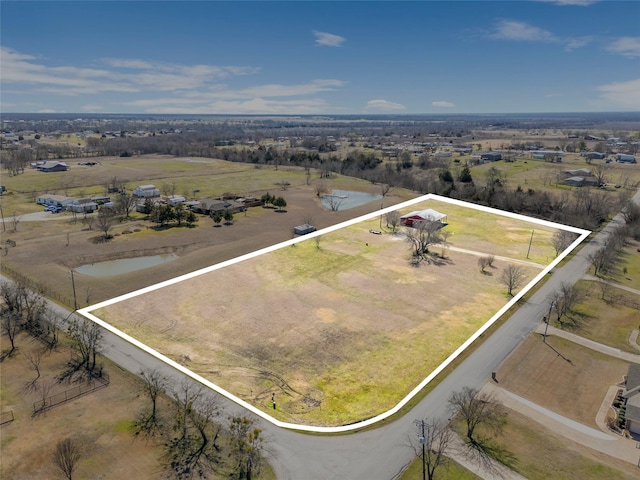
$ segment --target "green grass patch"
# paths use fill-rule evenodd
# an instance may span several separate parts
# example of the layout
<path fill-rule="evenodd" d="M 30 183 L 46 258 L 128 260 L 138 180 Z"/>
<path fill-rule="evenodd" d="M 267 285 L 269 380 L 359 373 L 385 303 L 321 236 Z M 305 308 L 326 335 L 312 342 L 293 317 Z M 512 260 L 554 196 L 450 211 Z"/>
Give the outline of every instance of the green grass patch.
<path fill-rule="evenodd" d="M 445 463 L 442 465 L 435 471 L 434 480 L 476 480 L 481 478 L 465 468 L 460 464 L 449 458 L 447 458 Z M 416 458 L 403 473 L 399 478 L 399 480 L 422 480 L 422 465 L 421 458 Z"/>
<path fill-rule="evenodd" d="M 640 310 L 632 305 L 640 305 L 640 296 L 611 286 L 604 285 L 599 282 L 582 280 L 577 285 L 584 297 L 559 324 L 555 320 L 552 324 L 594 341 L 625 351 L 633 353 L 638 353 L 628 342 L 631 331 L 640 327 Z"/>

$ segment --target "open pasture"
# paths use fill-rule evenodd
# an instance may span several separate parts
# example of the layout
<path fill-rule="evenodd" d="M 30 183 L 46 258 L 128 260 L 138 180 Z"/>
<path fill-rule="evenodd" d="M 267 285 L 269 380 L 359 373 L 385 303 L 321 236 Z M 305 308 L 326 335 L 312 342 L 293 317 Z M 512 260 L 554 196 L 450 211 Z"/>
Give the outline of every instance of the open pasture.
<path fill-rule="evenodd" d="M 253 255 L 220 268 L 214 267 L 183 280 L 85 310 L 271 416 L 293 424 L 334 426 L 366 420 L 390 410 L 508 302 L 500 276 L 507 263 L 518 263 L 531 281 L 546 265 L 525 262 L 531 226 L 520 220 L 488 213 L 494 219 L 484 218 L 485 212 L 427 199 L 405 210 L 435 208 L 447 214 L 454 231 L 449 243 L 459 249 L 447 250 L 444 259 L 434 246 L 431 262 L 412 267 L 409 246 L 401 233 L 370 234 L 381 225 L 377 216 L 296 242 L 286 242 L 259 255 Z M 496 254 L 496 263 L 483 274 L 477 266 L 478 255 Z M 541 238 L 550 241 L 554 228 L 533 224 L 540 235 L 537 248 L 544 250 Z M 550 242 L 539 258 L 550 258 Z M 272 409 L 272 398 L 276 399 L 278 409 Z"/>

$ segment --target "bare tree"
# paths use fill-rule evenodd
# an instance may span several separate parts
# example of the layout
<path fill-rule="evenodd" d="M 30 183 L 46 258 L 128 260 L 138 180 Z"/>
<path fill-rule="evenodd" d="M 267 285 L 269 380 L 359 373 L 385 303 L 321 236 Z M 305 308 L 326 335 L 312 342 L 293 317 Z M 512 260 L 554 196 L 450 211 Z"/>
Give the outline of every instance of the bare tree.
<path fill-rule="evenodd" d="M 575 233 L 565 230 L 557 230 L 553 236 L 552 241 L 555 251 L 557 256 L 566 249 L 574 242 L 577 237 Z"/>
<path fill-rule="evenodd" d="M 504 416 L 504 412 L 491 396 L 481 393 L 477 389 L 465 387 L 462 390 L 453 392 L 448 401 L 452 414 L 459 414 L 466 425 L 466 436 L 469 442 L 473 444 L 479 440 L 475 437 L 476 429 L 479 425 L 484 425 L 499 429 L 502 425 L 501 420 Z"/>
<path fill-rule="evenodd" d="M 417 428 L 417 437 L 421 446 L 419 448 L 411 436 L 411 444 L 414 449 L 415 455 L 421 457 L 424 476 L 430 480 L 434 480 L 436 470 L 447 463 L 447 459 L 446 454 L 450 446 L 453 435 L 453 432 L 449 428 L 447 423 L 440 419 L 414 421 Z"/>
<path fill-rule="evenodd" d="M 411 244 L 414 260 L 417 263 L 423 260 L 428 260 L 427 256 L 429 252 L 429 246 L 439 242 L 441 238 L 439 234 L 442 224 L 436 221 L 422 221 L 413 227 L 407 228 L 404 233 L 406 241 Z"/>
<path fill-rule="evenodd" d="M 493 255 L 489 255 L 481 257 L 478 260 L 478 265 L 483 273 L 484 273 L 486 268 L 492 266 L 495 258 Z"/>
<path fill-rule="evenodd" d="M 22 322 L 21 317 L 18 312 L 5 309 L 1 312 L 2 318 L 1 323 L 2 335 L 8 336 L 11 348 L 6 352 L 1 352 L 0 359 L 1 360 L 12 355 L 17 348 L 15 342 L 16 338 L 22 327 Z"/>
<path fill-rule="evenodd" d="M 341 206 L 344 201 L 344 199 L 340 197 L 333 195 L 327 195 L 323 197 L 326 201 L 331 211 L 339 211 Z"/>
<path fill-rule="evenodd" d="M 562 283 L 559 290 L 552 293 L 548 298 L 553 310 L 555 310 L 557 317 L 556 319 L 559 323 L 565 315 L 570 312 L 575 305 L 581 298 L 580 291 L 573 285 L 569 283 L 563 282 Z"/>
<path fill-rule="evenodd" d="M 260 473 L 262 458 L 262 454 L 264 450 L 264 440 L 261 429 L 255 427 L 253 421 L 245 417 L 232 417 L 230 420 L 230 437 L 229 442 L 234 463 L 234 471 L 238 479 L 242 479 L 251 480 Z"/>
<path fill-rule="evenodd" d="M 614 265 L 615 261 L 615 251 L 607 244 L 606 244 L 588 256 L 590 262 L 594 269 L 594 275 L 598 276 L 608 270 Z"/>
<path fill-rule="evenodd" d="M 322 181 L 317 181 L 315 184 L 315 191 L 317 196 L 320 197 L 324 194 L 328 192 L 329 190 L 326 182 Z"/>
<path fill-rule="evenodd" d="M 122 192 L 117 196 L 115 204 L 116 210 L 126 218 L 129 218 L 131 212 L 135 207 L 137 200 L 137 198 L 130 193 Z"/>
<path fill-rule="evenodd" d="M 53 459 L 54 463 L 64 474 L 68 480 L 72 480 L 74 471 L 75 471 L 78 463 L 83 456 L 80 444 L 70 438 L 67 438 L 56 443 L 56 447 L 53 453 Z"/>
<path fill-rule="evenodd" d="M 278 186 L 283 191 L 287 191 L 291 184 L 290 183 L 290 182 L 283 180 L 274 183 L 274 185 Z"/>
<path fill-rule="evenodd" d="M 214 419 L 220 414 L 220 407 L 214 397 L 205 395 L 203 389 L 186 380 L 181 384 L 180 389 L 173 394 L 175 412 L 174 413 L 174 423 L 172 435 L 166 445 L 169 462 L 168 469 L 179 479 L 188 479 L 193 478 L 194 474 L 201 478 L 205 478 L 209 472 L 214 471 L 215 467 L 219 461 L 220 449 L 217 442 L 221 429 L 219 424 L 214 423 Z"/>
<path fill-rule="evenodd" d="M 68 373 L 72 374 L 77 369 L 82 368 L 91 375 L 94 371 L 96 367 L 96 357 L 102 346 L 103 337 L 101 328 L 95 323 L 85 319 L 72 321 L 69 327 L 68 332 L 80 357 L 72 363 L 73 371 Z"/>
<path fill-rule="evenodd" d="M 597 181 L 597 186 L 605 185 L 607 181 L 607 176 L 610 169 L 609 164 L 603 163 L 598 163 L 595 167 L 592 172 L 595 177 Z"/>
<path fill-rule="evenodd" d="M 400 212 L 394 210 L 389 212 L 385 214 L 385 219 L 387 227 L 391 227 L 393 233 L 395 233 L 400 222 L 401 217 Z"/>
<path fill-rule="evenodd" d="M 523 271 L 522 267 L 513 264 L 509 264 L 503 271 L 501 278 L 501 282 L 507 287 L 509 296 L 513 296 L 513 290 L 518 288 L 523 283 L 526 278 L 525 272 Z"/>
<path fill-rule="evenodd" d="M 384 197 L 391 191 L 392 187 L 387 183 L 382 183 L 380 184 L 381 190 L 381 195 Z"/>
<path fill-rule="evenodd" d="M 35 371 L 36 375 L 34 379 L 27 383 L 25 387 L 25 391 L 30 391 L 35 389 L 37 383 L 41 376 L 40 366 L 43 354 L 43 350 L 38 349 L 33 352 L 25 352 L 25 356 L 28 360 L 30 364 L 30 368 Z"/>
<path fill-rule="evenodd" d="M 171 181 L 173 182 L 164 182 L 161 186 L 161 188 L 163 195 L 168 196 L 173 196 L 177 190 L 177 185 L 175 181 Z"/>
<path fill-rule="evenodd" d="M 142 388 L 151 401 L 151 411 L 146 410 L 140 414 L 139 418 L 134 424 L 136 428 L 135 434 L 143 433 L 144 435 L 153 436 L 158 432 L 161 427 L 160 420 L 157 409 L 157 402 L 158 396 L 166 389 L 166 379 L 155 369 L 150 371 L 141 371 L 140 376 L 143 383 Z"/>
<path fill-rule="evenodd" d="M 104 239 L 106 240 L 110 238 L 109 232 L 112 228 L 116 220 L 115 212 L 110 208 L 101 207 L 98 213 L 96 222 L 99 229 L 104 232 Z"/>
<path fill-rule="evenodd" d="M 629 225 L 634 225 L 640 222 L 640 206 L 631 200 L 628 200 L 625 204 L 622 209 L 622 214 L 626 224 Z"/>

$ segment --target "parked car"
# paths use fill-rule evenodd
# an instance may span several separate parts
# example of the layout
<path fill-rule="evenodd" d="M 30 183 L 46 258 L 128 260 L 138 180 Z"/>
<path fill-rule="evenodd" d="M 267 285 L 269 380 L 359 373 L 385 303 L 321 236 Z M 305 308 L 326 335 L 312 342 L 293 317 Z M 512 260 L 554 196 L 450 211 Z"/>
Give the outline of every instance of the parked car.
<path fill-rule="evenodd" d="M 62 207 L 61 207 L 54 205 L 50 205 L 46 207 L 45 207 L 44 211 L 47 212 L 55 213 L 59 213 L 63 210 Z"/>

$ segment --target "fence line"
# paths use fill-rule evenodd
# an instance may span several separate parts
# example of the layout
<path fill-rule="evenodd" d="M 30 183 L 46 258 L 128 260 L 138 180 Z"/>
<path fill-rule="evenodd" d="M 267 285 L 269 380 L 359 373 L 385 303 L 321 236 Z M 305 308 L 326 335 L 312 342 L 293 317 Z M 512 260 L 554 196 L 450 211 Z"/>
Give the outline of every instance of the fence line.
<path fill-rule="evenodd" d="M 4 412 L 0 412 L 0 425 L 3 425 L 10 422 L 14 421 L 14 415 L 12 410 Z"/>
<path fill-rule="evenodd" d="M 40 294 L 40 295 L 55 299 L 62 304 L 71 308 L 73 307 L 73 301 L 66 297 L 52 290 L 49 286 L 38 283 L 7 266 L 4 262 L 0 262 L 0 270 L 8 276 L 18 283 L 20 283 L 31 290 Z"/>
<path fill-rule="evenodd" d="M 103 372 L 100 377 L 94 379 L 88 384 L 82 384 L 75 387 L 50 396 L 33 404 L 33 415 L 35 415 L 58 405 L 92 392 L 107 387 L 110 383 L 109 375 L 105 372 Z"/>

